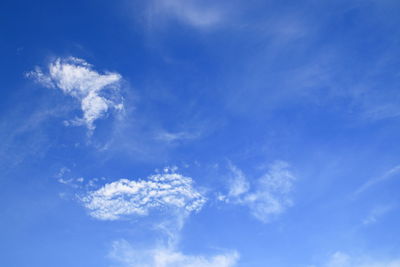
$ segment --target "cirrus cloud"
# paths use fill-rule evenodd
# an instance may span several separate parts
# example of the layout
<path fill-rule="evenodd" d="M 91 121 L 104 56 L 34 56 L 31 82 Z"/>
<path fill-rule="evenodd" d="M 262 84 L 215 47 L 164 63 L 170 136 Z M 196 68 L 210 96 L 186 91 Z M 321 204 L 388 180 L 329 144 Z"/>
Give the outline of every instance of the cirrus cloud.
<path fill-rule="evenodd" d="M 293 204 L 290 195 L 293 188 L 293 183 L 296 178 L 289 169 L 289 163 L 282 161 L 276 161 L 270 165 L 266 173 L 256 180 L 252 187 L 245 174 L 237 167 L 232 164 L 229 165 L 230 173 L 229 190 L 226 195 L 220 195 L 218 199 L 229 203 L 247 206 L 250 210 L 251 214 L 256 218 L 264 223 L 268 222 L 273 218 L 281 214 Z"/>

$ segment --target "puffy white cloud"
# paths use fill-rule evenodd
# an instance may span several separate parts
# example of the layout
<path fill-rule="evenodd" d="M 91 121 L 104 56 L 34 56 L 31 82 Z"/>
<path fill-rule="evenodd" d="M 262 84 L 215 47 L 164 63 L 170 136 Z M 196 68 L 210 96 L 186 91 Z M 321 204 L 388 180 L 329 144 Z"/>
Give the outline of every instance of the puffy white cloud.
<path fill-rule="evenodd" d="M 231 252 L 212 256 L 192 255 L 186 255 L 179 251 L 173 248 L 163 247 L 159 247 L 152 249 L 142 250 L 144 249 L 134 249 L 126 240 L 114 241 L 110 254 L 110 258 L 118 262 L 123 266 L 127 266 L 156 267 L 230 267 L 235 266 L 239 258 L 238 252 Z"/>
<path fill-rule="evenodd" d="M 86 125 L 90 131 L 95 130 L 94 121 L 105 116 L 106 113 L 111 109 L 121 110 L 123 107 L 122 98 L 119 92 L 121 79 L 121 75 L 117 73 L 109 72 L 102 74 L 94 70 L 92 66 L 82 59 L 72 57 L 67 58 L 57 58 L 49 64 L 46 72 L 37 66 L 34 71 L 29 72 L 27 76 L 32 78 L 44 86 L 50 88 L 59 88 L 63 93 L 73 97 L 80 101 L 83 117 L 70 121 L 74 125 Z"/>
<path fill-rule="evenodd" d="M 192 212 L 200 210 L 207 199 L 197 190 L 193 186 L 193 180 L 180 174 L 174 173 L 163 173 L 150 176 L 145 180 L 135 180 L 122 179 L 105 185 L 98 190 L 89 192 L 88 194 L 81 198 L 83 205 L 90 211 L 90 215 L 98 219 L 105 220 L 116 220 L 129 215 L 147 215 L 151 209 L 170 209 L 179 210 L 183 215 L 187 215 Z"/>
<path fill-rule="evenodd" d="M 386 260 L 376 260 L 372 259 L 369 257 L 362 257 L 358 258 L 352 257 L 345 253 L 341 252 L 335 252 L 330 258 L 327 263 L 322 266 L 327 267 L 400 267 L 400 259 Z"/>
<path fill-rule="evenodd" d="M 263 175 L 250 188 L 250 183 L 243 172 L 235 166 L 230 163 L 231 178 L 229 184 L 229 190 L 227 195 L 220 196 L 219 199 L 230 203 L 248 206 L 253 216 L 264 222 L 268 222 L 274 217 L 284 212 L 284 211 L 293 204 L 290 196 L 295 178 L 289 169 L 289 164 L 282 161 L 277 161 L 270 165 L 268 171 Z"/>

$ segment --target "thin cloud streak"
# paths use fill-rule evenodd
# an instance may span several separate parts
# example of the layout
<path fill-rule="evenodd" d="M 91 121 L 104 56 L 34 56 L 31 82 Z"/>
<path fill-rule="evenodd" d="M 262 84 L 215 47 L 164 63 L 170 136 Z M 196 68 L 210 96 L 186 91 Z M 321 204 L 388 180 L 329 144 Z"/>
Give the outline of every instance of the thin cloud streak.
<path fill-rule="evenodd" d="M 369 180 L 356 190 L 354 194 L 356 196 L 364 192 L 373 186 L 380 183 L 392 178 L 398 174 L 400 173 L 400 165 L 397 165 L 385 173 L 383 175 L 376 178 L 373 178 Z"/>

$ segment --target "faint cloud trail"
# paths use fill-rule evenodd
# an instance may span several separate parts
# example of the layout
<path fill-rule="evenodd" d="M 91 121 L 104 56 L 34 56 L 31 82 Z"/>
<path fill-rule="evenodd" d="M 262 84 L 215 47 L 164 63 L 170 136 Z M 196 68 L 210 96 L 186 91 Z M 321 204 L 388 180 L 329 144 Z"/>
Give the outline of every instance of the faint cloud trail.
<path fill-rule="evenodd" d="M 394 176 L 398 174 L 400 174 L 400 165 L 397 165 L 385 173 L 383 175 L 376 178 L 373 178 L 369 180 L 356 190 L 354 193 L 355 196 L 359 195 L 371 187 L 377 184 L 392 178 Z"/>

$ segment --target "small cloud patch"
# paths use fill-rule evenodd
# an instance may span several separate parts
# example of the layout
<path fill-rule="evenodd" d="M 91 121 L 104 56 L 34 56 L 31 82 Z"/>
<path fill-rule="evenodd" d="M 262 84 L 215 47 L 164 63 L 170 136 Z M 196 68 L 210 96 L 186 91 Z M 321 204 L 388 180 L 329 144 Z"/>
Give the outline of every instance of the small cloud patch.
<path fill-rule="evenodd" d="M 184 215 L 200 210 L 207 199 L 197 190 L 193 186 L 193 180 L 178 173 L 163 173 L 150 176 L 145 180 L 136 180 L 122 179 L 105 185 L 98 190 L 87 193 L 81 200 L 84 206 L 89 210 L 89 214 L 96 219 L 105 220 L 117 220 L 130 215 L 144 216 L 154 209 L 173 209 L 181 211 Z"/>
<path fill-rule="evenodd" d="M 120 85 L 122 78 L 120 74 L 113 72 L 100 73 L 94 70 L 92 65 L 81 59 L 73 57 L 67 58 L 58 58 L 51 62 L 44 71 L 38 66 L 32 71 L 27 73 L 27 77 L 31 78 L 47 88 L 53 88 L 61 90 L 65 94 L 73 97 L 79 101 L 81 106 L 81 110 L 83 114 L 81 118 L 76 118 L 67 122 L 66 125 L 85 125 L 91 133 L 95 128 L 94 122 L 98 119 L 105 117 L 108 112 L 112 109 L 119 111 L 123 109 L 123 100 L 120 94 Z"/>
<path fill-rule="evenodd" d="M 237 204 L 249 207 L 252 215 L 256 218 L 263 222 L 268 222 L 274 217 L 282 213 L 293 204 L 290 195 L 293 188 L 293 183 L 296 179 L 290 170 L 288 163 L 281 161 L 277 161 L 270 165 L 268 171 L 263 175 L 257 179 L 255 183 L 251 185 L 243 172 L 238 168 L 232 164 L 229 165 L 231 175 L 228 188 L 228 194 L 219 194 L 218 199 L 227 203 Z"/>

